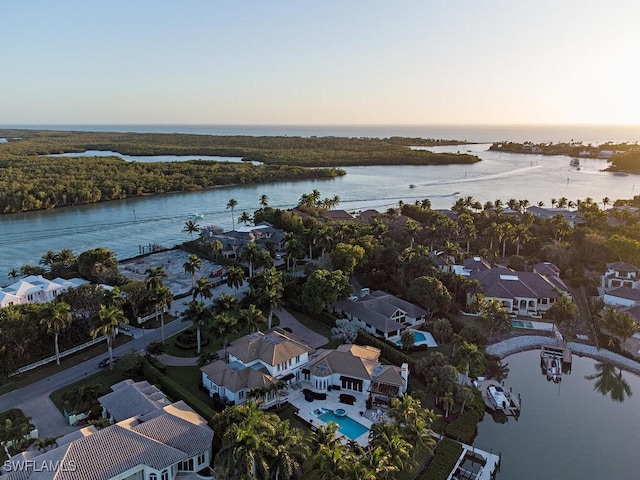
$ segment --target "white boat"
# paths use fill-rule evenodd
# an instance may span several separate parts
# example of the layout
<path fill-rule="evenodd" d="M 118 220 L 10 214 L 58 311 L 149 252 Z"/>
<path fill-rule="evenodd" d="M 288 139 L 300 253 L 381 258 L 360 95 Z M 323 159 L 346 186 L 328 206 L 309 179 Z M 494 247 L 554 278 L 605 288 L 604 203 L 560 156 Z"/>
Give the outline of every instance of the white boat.
<path fill-rule="evenodd" d="M 192 214 L 187 217 L 191 220 L 193 220 L 202 219 L 204 216 L 204 214 L 196 213 L 197 214 Z"/>
<path fill-rule="evenodd" d="M 503 389 L 499 386 L 494 386 L 492 385 L 488 387 L 488 393 L 496 409 L 501 410 L 507 408 L 509 405 L 509 401 Z"/>

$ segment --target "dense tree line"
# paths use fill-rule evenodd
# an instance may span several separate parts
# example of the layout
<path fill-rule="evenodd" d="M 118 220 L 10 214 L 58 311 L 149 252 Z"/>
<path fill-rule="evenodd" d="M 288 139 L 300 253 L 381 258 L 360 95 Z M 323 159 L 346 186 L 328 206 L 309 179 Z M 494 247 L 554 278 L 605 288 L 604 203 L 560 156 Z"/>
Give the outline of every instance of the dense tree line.
<path fill-rule="evenodd" d="M 495 142 L 490 146 L 490 150 L 514 153 L 552 155 L 564 155 L 577 157 L 585 154 L 590 157 L 603 158 L 601 151 L 625 152 L 637 150 L 638 148 L 637 142 L 633 144 L 629 143 L 617 143 L 609 142 L 595 146 L 591 144 L 584 145 L 581 141 L 572 141 L 568 143 L 560 143 L 544 142 L 540 143 L 526 142 L 521 143 L 508 141 Z"/>

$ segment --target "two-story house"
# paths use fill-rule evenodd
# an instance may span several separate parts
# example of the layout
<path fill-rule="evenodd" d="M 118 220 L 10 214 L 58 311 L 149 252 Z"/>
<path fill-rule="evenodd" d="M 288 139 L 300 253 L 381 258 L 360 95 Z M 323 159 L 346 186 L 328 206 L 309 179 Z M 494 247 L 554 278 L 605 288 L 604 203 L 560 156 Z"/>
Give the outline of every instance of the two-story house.
<path fill-rule="evenodd" d="M 638 267 L 626 262 L 618 261 L 616 262 L 606 263 L 606 270 L 604 274 L 601 278 L 601 287 L 607 289 L 619 287 L 626 287 L 634 289 L 638 289 L 639 283 Z"/>
<path fill-rule="evenodd" d="M 215 361 L 201 368 L 202 375 L 201 382 L 212 397 L 215 393 L 223 399 L 236 404 L 244 403 L 250 391 L 257 388 L 268 388 L 282 381 L 288 383 L 299 381 L 302 369 L 308 362 L 309 354 L 316 351 L 299 338 L 277 327 L 265 332 L 257 332 L 237 339 L 227 348 L 227 359 Z M 269 407 L 276 401 L 275 391 L 270 391 L 265 398 L 264 408 Z"/>

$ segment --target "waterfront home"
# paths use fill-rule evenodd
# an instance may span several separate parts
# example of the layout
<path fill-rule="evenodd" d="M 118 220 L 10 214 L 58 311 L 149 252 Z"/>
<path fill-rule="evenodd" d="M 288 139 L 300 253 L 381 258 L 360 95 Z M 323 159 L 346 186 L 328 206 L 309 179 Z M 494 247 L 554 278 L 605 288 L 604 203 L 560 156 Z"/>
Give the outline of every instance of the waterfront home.
<path fill-rule="evenodd" d="M 0 477 L 4 480 L 48 480 L 67 479 L 100 480 L 172 480 L 186 478 L 213 479 L 206 469 L 211 462 L 213 431 L 204 420 L 181 400 L 148 413 L 129 418 L 100 430 L 92 426 L 81 429 L 58 439 L 56 443 L 57 447 L 43 453 L 35 450 L 27 451 L 13 457 L 3 465 L 4 476 Z"/>
<path fill-rule="evenodd" d="M 488 299 L 497 298 L 511 315 L 529 316 L 538 318 L 562 295 L 570 296 L 569 290 L 559 276 L 553 275 L 544 275 L 534 272 L 520 272 L 504 267 L 498 267 L 487 270 L 472 272 L 468 278 L 480 281 L 484 296 Z M 471 301 L 473 294 L 469 293 L 467 301 Z M 548 267 L 552 271 L 556 270 Z"/>
<path fill-rule="evenodd" d="M 408 381 L 408 364 L 404 364 L 400 367 L 392 365 L 384 365 L 379 362 L 380 350 L 376 347 L 343 344 L 339 346 L 334 350 L 324 350 L 317 353 L 303 370 L 303 380 L 310 383 L 310 390 L 317 393 L 325 393 L 333 389 L 349 391 L 360 393 L 369 392 L 371 401 L 376 403 L 390 404 L 392 399 L 400 396 L 406 392 Z"/>
<path fill-rule="evenodd" d="M 127 379 L 111 386 L 112 392 L 98 398 L 98 402 L 102 407 L 102 414 L 103 418 L 107 418 L 112 422 L 119 422 L 132 417 L 137 417 L 141 415 L 146 415 L 157 410 L 160 410 L 170 403 L 165 394 L 155 386 L 146 381 L 134 382 L 130 379 Z"/>
<path fill-rule="evenodd" d="M 259 388 L 270 390 L 264 399 L 263 407 L 267 408 L 277 400 L 273 387 L 280 381 L 290 383 L 300 381 L 302 368 L 307 365 L 310 356 L 315 350 L 305 342 L 292 334 L 277 327 L 265 332 L 256 332 L 237 339 L 227 348 L 227 358 L 213 362 L 201 368 L 202 376 L 200 380 L 211 396 L 216 394 L 223 400 L 239 404 L 245 402 L 250 391 Z"/>
<path fill-rule="evenodd" d="M 535 218 L 548 219 L 554 218 L 557 215 L 562 215 L 569 224 L 571 228 L 586 224 L 586 222 L 582 217 L 580 212 L 576 211 L 571 211 L 565 208 L 560 208 L 552 207 L 550 208 L 534 206 L 530 206 L 526 210 L 533 214 Z"/>
<path fill-rule="evenodd" d="M 81 285 L 89 283 L 88 281 L 79 278 L 67 279 L 57 278 L 53 280 L 49 280 L 40 275 L 30 275 L 6 287 L 0 289 L 0 307 L 22 304 L 45 303 L 53 301 L 61 293 L 65 291 L 69 288 L 76 288 Z"/>
<path fill-rule="evenodd" d="M 640 290 L 625 286 L 621 286 L 605 291 L 603 295 L 604 304 L 610 306 L 616 306 L 631 307 L 640 302 Z"/>
<path fill-rule="evenodd" d="M 619 261 L 615 262 L 606 263 L 606 270 L 604 274 L 601 278 L 601 287 L 606 289 L 624 286 L 634 289 L 638 289 L 639 285 L 638 267 L 626 262 Z"/>
<path fill-rule="evenodd" d="M 366 294 L 362 296 L 336 302 L 333 308 L 334 313 L 354 322 L 364 330 L 374 335 L 388 339 L 399 336 L 403 330 L 409 327 L 415 327 L 423 324 L 428 313 L 427 311 L 407 301 L 394 296 L 383 291 L 378 290 Z"/>

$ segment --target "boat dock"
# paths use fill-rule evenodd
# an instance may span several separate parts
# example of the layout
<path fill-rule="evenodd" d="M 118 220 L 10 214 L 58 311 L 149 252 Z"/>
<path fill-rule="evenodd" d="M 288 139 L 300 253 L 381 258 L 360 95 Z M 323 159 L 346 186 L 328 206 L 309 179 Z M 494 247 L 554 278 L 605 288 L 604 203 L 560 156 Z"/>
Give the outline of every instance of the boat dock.
<path fill-rule="evenodd" d="M 504 412 L 505 415 L 512 416 L 519 416 L 521 408 L 521 399 L 519 394 L 517 395 L 512 392 L 511 389 L 507 390 L 500 383 L 495 380 L 479 380 L 474 382 L 481 393 L 486 406 L 491 410 L 494 411 L 498 410 Z M 503 394 L 507 401 L 507 405 L 497 405 L 489 392 L 489 387 L 498 387 L 503 389 Z"/>
<path fill-rule="evenodd" d="M 546 374 L 547 378 L 556 382 L 560 382 L 562 373 L 570 373 L 572 361 L 572 353 L 570 349 L 562 345 L 557 347 L 541 345 L 540 357 L 541 359 L 541 369 L 543 374 Z"/>

